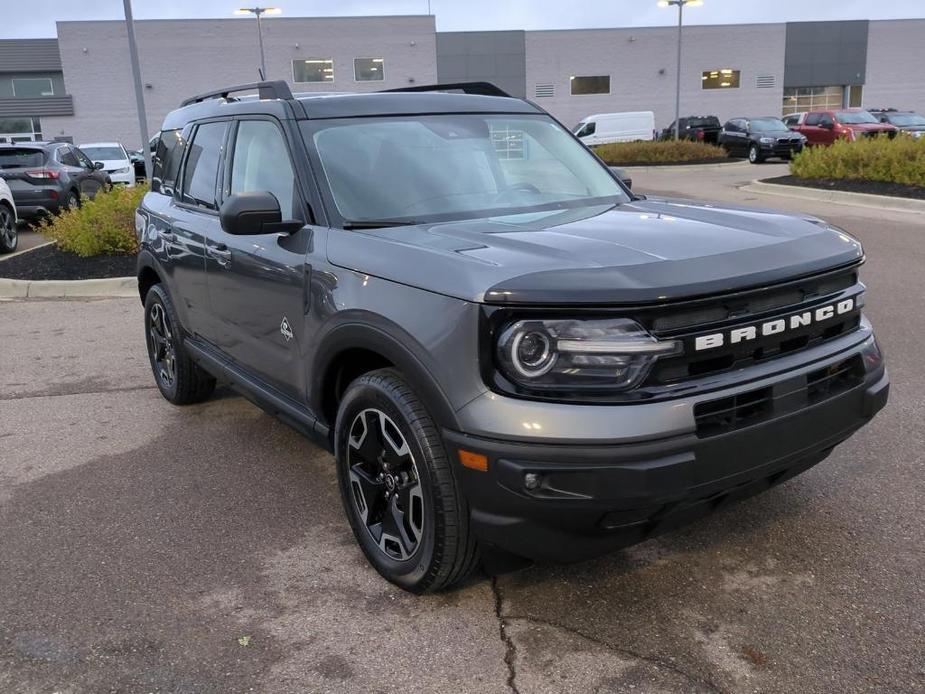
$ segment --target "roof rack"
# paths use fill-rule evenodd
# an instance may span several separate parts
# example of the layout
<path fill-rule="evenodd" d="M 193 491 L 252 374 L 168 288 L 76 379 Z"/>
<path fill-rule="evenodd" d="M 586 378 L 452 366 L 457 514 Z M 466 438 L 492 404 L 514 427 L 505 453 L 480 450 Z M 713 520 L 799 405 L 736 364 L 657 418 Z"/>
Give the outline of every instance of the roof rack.
<path fill-rule="evenodd" d="M 461 91 L 466 94 L 514 98 L 509 94 L 492 83 L 484 82 L 470 82 L 452 83 L 428 85 L 420 85 L 382 90 L 382 92 L 424 92 L 447 91 Z"/>
<path fill-rule="evenodd" d="M 221 98 L 228 99 L 230 93 L 257 90 L 260 99 L 271 99 L 292 100 L 293 96 L 288 84 L 280 79 L 273 81 L 265 81 L 228 87 L 218 90 L 207 92 L 187 99 L 181 102 L 181 107 L 211 99 Z"/>

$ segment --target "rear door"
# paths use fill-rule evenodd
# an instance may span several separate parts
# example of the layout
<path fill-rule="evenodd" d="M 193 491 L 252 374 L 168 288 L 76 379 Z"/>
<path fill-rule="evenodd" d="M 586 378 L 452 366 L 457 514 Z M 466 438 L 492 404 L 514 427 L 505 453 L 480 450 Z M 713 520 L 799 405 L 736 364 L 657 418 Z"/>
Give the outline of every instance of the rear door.
<path fill-rule="evenodd" d="M 93 162 L 77 148 L 70 145 L 66 145 L 58 149 L 57 153 L 59 162 L 66 170 L 70 178 L 77 184 L 82 197 L 93 199 L 99 191 L 105 187 L 105 176 L 95 168 Z"/>
<path fill-rule="evenodd" d="M 182 310 L 186 315 L 186 329 L 213 344 L 218 341 L 219 329 L 209 307 L 205 268 L 207 244 L 221 233 L 218 215 L 219 185 L 222 159 L 229 122 L 223 120 L 204 121 L 191 128 L 179 177 L 179 187 L 171 199 L 166 216 L 170 227 L 161 234 L 177 295 L 173 297 L 175 302 L 183 302 Z"/>
<path fill-rule="evenodd" d="M 296 232 L 243 235 L 226 234 L 220 227 L 207 240 L 206 262 L 211 314 L 217 322 L 217 346 L 236 363 L 284 395 L 299 400 L 304 400 L 302 348 L 304 344 L 304 317 L 308 306 L 307 293 L 310 269 L 306 262 L 306 253 L 311 246 L 314 230 L 306 225 Z M 288 138 L 282 123 L 271 117 L 247 117 L 236 121 L 230 133 L 222 196 L 251 191 L 270 192 L 279 200 L 283 219 L 308 222 L 307 210 L 298 187 L 293 159 L 294 140 Z"/>

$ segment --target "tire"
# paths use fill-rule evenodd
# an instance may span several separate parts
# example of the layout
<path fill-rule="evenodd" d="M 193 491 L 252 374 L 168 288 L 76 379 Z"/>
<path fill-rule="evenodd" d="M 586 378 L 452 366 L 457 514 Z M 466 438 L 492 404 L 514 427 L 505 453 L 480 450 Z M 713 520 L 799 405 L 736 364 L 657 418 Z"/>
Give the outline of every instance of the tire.
<path fill-rule="evenodd" d="M 460 490 L 437 427 L 421 401 L 397 370 L 383 369 L 364 374 L 350 384 L 341 401 L 335 426 L 335 451 L 338 479 L 343 507 L 356 539 L 370 564 L 387 580 L 408 591 L 418 594 L 437 591 L 459 583 L 476 568 L 479 556 L 476 540 L 470 528 L 468 505 Z"/>
<path fill-rule="evenodd" d="M 70 189 L 62 205 L 62 210 L 73 209 L 80 207 L 80 197 L 78 193 Z"/>
<path fill-rule="evenodd" d="M 0 203 L 0 253 L 11 253 L 15 251 L 18 245 L 18 232 L 16 226 L 15 215 L 10 207 L 4 203 Z"/>
<path fill-rule="evenodd" d="M 763 162 L 764 158 L 761 154 L 757 145 L 753 143 L 748 147 L 748 159 L 750 163 L 755 164 L 759 164 Z"/>
<path fill-rule="evenodd" d="M 145 331 L 149 360 L 157 386 L 164 398 L 175 405 L 184 405 L 200 402 L 208 398 L 215 389 L 216 380 L 192 361 L 185 352 L 180 337 L 179 323 L 171 299 L 161 285 L 155 284 L 148 291 L 145 301 Z"/>

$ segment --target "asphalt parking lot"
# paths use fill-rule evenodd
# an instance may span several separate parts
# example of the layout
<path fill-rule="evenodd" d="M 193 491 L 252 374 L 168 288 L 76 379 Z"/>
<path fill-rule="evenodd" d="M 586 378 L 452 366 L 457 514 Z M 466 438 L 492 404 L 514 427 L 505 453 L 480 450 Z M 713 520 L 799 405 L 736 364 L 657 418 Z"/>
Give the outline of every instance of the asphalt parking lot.
<path fill-rule="evenodd" d="M 925 691 L 925 428 L 925 373 L 920 362 L 925 334 L 925 216 L 742 193 L 735 185 L 784 172 L 782 165 L 734 165 L 698 170 L 633 170 L 636 190 L 783 208 L 822 216 L 862 238 L 867 252 L 868 311 L 888 358 L 893 382 L 891 402 L 878 419 L 809 472 L 760 496 L 677 532 L 595 561 L 564 567 L 536 567 L 492 579 L 484 577 L 445 595 L 413 597 L 380 580 L 358 551 L 340 508 L 331 458 L 284 425 L 226 390 L 206 404 L 178 410 L 161 399 L 148 372 L 137 300 L 0 302 L 0 576 L 0 693 L 151 692 L 906 692 Z"/>

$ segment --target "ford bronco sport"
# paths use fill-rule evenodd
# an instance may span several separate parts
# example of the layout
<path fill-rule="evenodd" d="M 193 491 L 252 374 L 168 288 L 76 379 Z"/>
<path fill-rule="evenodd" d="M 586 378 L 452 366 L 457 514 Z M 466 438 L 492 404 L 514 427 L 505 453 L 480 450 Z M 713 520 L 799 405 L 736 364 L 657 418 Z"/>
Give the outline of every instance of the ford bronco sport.
<path fill-rule="evenodd" d="M 816 464 L 875 415 L 888 399 L 888 376 L 870 325 L 863 315 L 862 248 L 853 237 L 815 217 L 633 195 L 605 165 L 544 110 L 484 83 L 419 87 L 380 93 L 293 96 L 284 82 L 263 82 L 197 96 L 166 117 L 157 147 L 153 186 L 138 210 L 138 277 L 151 367 L 162 396 L 178 405 L 203 401 L 221 380 L 334 453 L 345 515 L 367 560 L 388 580 L 417 593 L 459 583 L 482 559 L 577 560 L 631 544 L 772 486 Z"/>

